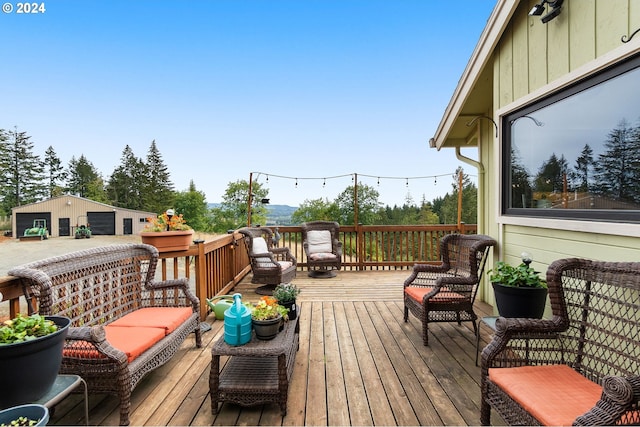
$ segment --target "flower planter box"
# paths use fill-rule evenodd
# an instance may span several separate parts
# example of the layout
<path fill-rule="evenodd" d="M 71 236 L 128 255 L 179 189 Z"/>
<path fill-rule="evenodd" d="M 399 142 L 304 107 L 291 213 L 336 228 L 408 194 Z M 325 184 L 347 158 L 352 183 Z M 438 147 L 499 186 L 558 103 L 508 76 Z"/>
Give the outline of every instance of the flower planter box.
<path fill-rule="evenodd" d="M 193 230 L 182 230 L 180 231 L 143 232 L 140 233 L 142 239 L 142 243 L 154 246 L 161 252 L 181 251 L 189 249 L 192 241 Z"/>

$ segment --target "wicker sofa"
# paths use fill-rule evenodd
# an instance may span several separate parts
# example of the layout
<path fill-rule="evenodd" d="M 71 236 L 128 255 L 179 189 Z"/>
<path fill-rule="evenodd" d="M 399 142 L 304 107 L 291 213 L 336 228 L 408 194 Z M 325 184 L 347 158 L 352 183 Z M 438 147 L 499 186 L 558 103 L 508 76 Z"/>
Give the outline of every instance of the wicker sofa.
<path fill-rule="evenodd" d="M 143 244 L 122 244 L 95 248 L 46 259 L 17 267 L 9 271 L 10 275 L 22 278 L 27 300 L 36 299 L 39 313 L 45 315 L 55 314 L 69 317 L 72 322 L 65 342 L 60 373 L 81 375 L 87 383 L 90 392 L 116 394 L 120 401 L 120 425 L 129 425 L 130 397 L 133 389 L 146 374 L 167 362 L 176 352 L 189 334 L 194 333 L 196 346 L 201 348 L 201 335 L 199 317 L 199 301 L 189 289 L 187 279 L 177 279 L 158 282 L 153 281 L 159 254 L 155 247 Z"/>
<path fill-rule="evenodd" d="M 481 385 L 482 389 L 481 424 L 489 426 L 491 407 L 510 425 L 589 425 L 640 424 L 640 376 L 640 263 L 604 262 L 573 258 L 555 261 L 547 269 L 547 279 L 553 317 L 548 319 L 499 318 L 496 322 L 496 332 L 492 340 L 482 353 Z"/>

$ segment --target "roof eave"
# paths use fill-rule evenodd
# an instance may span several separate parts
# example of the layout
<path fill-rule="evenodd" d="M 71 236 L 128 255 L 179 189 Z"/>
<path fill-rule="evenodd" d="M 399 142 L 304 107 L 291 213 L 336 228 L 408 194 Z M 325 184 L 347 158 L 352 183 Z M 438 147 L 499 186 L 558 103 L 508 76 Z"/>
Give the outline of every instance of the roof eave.
<path fill-rule="evenodd" d="M 519 0 L 498 0 L 492 12 L 462 75 L 433 137 L 429 140 L 430 147 L 440 150 L 443 146 L 457 146 L 458 141 L 449 140 L 449 136 L 454 125 L 463 112 L 465 106 L 471 94 L 483 71 L 488 64 L 495 48 L 519 4 Z M 491 105 L 491 99 L 486 99 L 487 105 Z"/>

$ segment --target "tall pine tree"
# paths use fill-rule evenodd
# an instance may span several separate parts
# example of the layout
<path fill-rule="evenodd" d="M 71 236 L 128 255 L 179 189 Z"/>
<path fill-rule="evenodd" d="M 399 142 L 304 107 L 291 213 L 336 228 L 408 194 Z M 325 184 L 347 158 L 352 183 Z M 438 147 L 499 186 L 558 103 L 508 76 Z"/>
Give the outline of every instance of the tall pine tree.
<path fill-rule="evenodd" d="M 153 140 L 149 149 L 146 160 L 146 178 L 143 187 L 143 191 L 145 202 L 145 209 L 150 211 L 159 213 L 174 205 L 175 193 L 173 184 L 170 178 L 170 173 L 162 158 L 161 154 L 156 145 L 155 139 Z"/>
<path fill-rule="evenodd" d="M 57 155 L 53 147 L 49 146 L 45 153 L 45 166 L 47 173 L 47 189 L 49 197 L 55 197 L 63 194 L 64 190 L 60 183 L 64 182 L 66 175 L 64 168 L 60 159 Z"/>
<path fill-rule="evenodd" d="M 4 160 L 0 166 L 0 174 L 2 178 L 2 207 L 5 212 L 9 212 L 13 207 L 35 202 L 42 200 L 47 194 L 44 182 L 44 168 L 41 158 L 33 153 L 34 144 L 25 132 L 18 132 L 16 127 L 12 133 L 3 132 L 2 140 L 0 140 L 2 156 Z"/>
<path fill-rule="evenodd" d="M 81 155 L 77 160 L 74 155 L 69 162 L 67 170 L 67 185 L 69 193 L 100 202 L 108 203 L 104 188 L 104 183 L 102 178 L 92 163 L 86 159 L 85 155 Z"/>

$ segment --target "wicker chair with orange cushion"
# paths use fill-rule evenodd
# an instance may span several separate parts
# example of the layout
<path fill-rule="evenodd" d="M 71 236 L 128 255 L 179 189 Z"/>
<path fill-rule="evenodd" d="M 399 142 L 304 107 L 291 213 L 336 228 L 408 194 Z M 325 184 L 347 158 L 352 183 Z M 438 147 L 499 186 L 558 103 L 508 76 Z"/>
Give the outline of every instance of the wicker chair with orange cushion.
<path fill-rule="evenodd" d="M 307 264 L 310 277 L 321 278 L 336 277 L 336 271 L 341 269 L 342 255 L 342 243 L 338 240 L 340 227 L 337 222 L 329 221 L 312 221 L 301 224 L 303 242 L 303 246 L 307 259 Z"/>
<path fill-rule="evenodd" d="M 474 331 L 477 331 L 477 316 L 473 310 L 473 305 L 477 291 L 477 287 L 483 271 L 490 248 L 496 245 L 496 240 L 484 235 L 471 235 L 451 234 L 443 237 L 440 241 L 440 251 L 441 261 L 436 264 L 418 264 L 414 266 L 412 274 L 404 282 L 404 321 L 408 322 L 409 312 L 421 321 L 424 346 L 428 345 L 428 324 L 432 322 L 456 322 L 469 321 L 473 322 Z"/>
<path fill-rule="evenodd" d="M 264 285 L 256 288 L 256 293 L 264 295 L 271 295 L 277 285 L 283 283 L 290 283 L 296 276 L 297 264 L 297 260 L 291 253 L 289 247 L 273 247 L 273 233 L 268 227 L 245 227 L 238 230 L 238 232 L 244 235 L 245 246 L 249 257 L 253 275 L 251 283 Z"/>
<path fill-rule="evenodd" d="M 607 262 L 573 258 L 554 261 L 546 271 L 552 314 L 551 319 L 497 318 L 495 336 L 482 353 L 481 386 L 482 394 L 480 423 L 489 426 L 492 407 L 508 425 L 636 425 L 640 424 L 640 280 L 640 262 Z"/>

